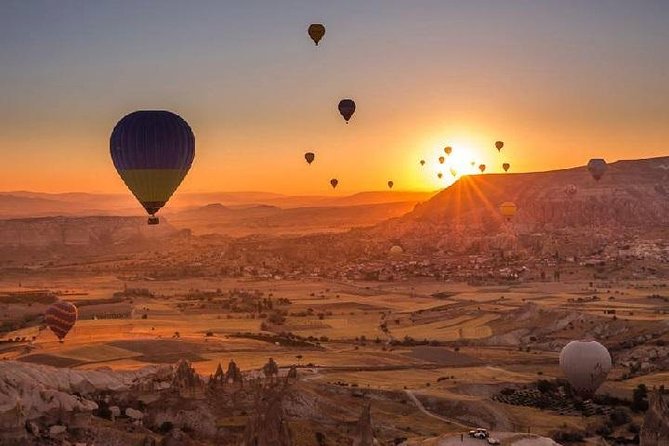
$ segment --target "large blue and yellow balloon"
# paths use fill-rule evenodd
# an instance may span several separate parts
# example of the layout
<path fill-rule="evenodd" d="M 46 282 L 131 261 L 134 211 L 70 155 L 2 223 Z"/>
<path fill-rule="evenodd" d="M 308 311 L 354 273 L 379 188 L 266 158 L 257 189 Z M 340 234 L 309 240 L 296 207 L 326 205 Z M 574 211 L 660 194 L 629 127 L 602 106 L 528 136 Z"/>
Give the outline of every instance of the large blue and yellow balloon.
<path fill-rule="evenodd" d="M 186 176 L 193 162 L 195 151 L 195 137 L 188 123 L 178 115 L 168 111 L 145 110 L 131 113 L 121 119 L 112 132 L 110 140 L 110 152 L 115 167 L 125 183 L 150 216 L 148 224 L 158 224 L 158 218 L 154 216 L 167 202 Z"/>

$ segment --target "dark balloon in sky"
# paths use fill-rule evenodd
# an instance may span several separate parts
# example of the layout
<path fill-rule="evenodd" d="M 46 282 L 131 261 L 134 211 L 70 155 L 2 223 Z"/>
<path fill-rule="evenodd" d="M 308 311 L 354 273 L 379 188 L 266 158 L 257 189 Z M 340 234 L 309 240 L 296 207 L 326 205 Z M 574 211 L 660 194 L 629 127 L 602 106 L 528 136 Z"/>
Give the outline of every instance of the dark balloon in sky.
<path fill-rule="evenodd" d="M 334 178 L 330 180 L 330 185 L 331 185 L 333 189 L 337 187 L 338 183 L 338 179 Z"/>
<path fill-rule="evenodd" d="M 304 155 L 304 157 L 307 163 L 310 164 L 314 161 L 315 157 L 315 154 L 312 152 L 306 152 Z"/>
<path fill-rule="evenodd" d="M 340 113 L 347 123 L 352 117 L 356 110 L 356 106 L 355 102 L 351 99 L 342 99 L 338 105 L 338 109 Z"/>
<path fill-rule="evenodd" d="M 595 180 L 598 181 L 602 178 L 607 169 L 607 162 L 603 159 L 591 159 L 588 163 L 587 167 L 590 173 Z"/>
<path fill-rule="evenodd" d="M 326 31 L 323 24 L 317 23 L 319 24 L 311 24 L 308 28 L 308 33 L 310 37 L 314 42 L 317 47 L 319 43 L 324 36 Z"/>
<path fill-rule="evenodd" d="M 186 176 L 192 164 L 195 153 L 195 137 L 188 123 L 178 115 L 168 111 L 147 110 L 134 112 L 121 119 L 114 128 L 110 140 L 110 152 L 114 165 L 122 179 L 150 216 L 149 223 L 156 224 L 158 219 L 154 216 L 167 202 Z"/>
<path fill-rule="evenodd" d="M 510 164 L 508 163 L 503 163 L 502 167 L 505 172 L 509 172 L 508 171 L 510 167 Z"/>

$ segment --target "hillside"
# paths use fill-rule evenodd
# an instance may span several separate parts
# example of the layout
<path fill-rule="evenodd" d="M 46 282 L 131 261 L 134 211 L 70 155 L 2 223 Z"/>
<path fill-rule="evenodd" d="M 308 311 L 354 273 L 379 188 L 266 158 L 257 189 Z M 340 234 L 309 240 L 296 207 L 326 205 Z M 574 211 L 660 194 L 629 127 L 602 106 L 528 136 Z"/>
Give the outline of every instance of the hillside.
<path fill-rule="evenodd" d="M 621 161 L 610 164 L 605 176 L 598 182 L 593 180 L 585 167 L 533 173 L 476 175 L 464 177 L 426 202 L 416 206 L 414 211 L 398 219 L 381 224 L 371 233 L 374 237 L 403 240 L 408 246 L 432 244 L 448 245 L 452 248 L 471 244 L 471 238 L 500 237 L 512 242 L 538 234 L 556 236 L 582 234 L 591 240 L 601 237 L 622 236 L 629 232 L 662 238 L 661 233 L 669 228 L 669 156 L 645 160 Z M 512 201 L 517 207 L 517 214 L 508 222 L 500 215 L 499 204 Z M 569 187 L 576 193 L 567 193 Z"/>

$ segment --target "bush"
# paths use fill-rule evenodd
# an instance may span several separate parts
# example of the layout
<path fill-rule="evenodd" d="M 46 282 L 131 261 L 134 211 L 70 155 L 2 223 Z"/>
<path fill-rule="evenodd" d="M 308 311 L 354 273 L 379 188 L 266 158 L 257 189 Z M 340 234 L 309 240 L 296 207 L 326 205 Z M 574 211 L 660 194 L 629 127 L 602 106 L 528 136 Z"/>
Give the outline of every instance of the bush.
<path fill-rule="evenodd" d="M 610 422 L 616 427 L 621 426 L 630 422 L 631 421 L 631 417 L 625 409 L 621 408 L 615 408 L 609 415 Z"/>

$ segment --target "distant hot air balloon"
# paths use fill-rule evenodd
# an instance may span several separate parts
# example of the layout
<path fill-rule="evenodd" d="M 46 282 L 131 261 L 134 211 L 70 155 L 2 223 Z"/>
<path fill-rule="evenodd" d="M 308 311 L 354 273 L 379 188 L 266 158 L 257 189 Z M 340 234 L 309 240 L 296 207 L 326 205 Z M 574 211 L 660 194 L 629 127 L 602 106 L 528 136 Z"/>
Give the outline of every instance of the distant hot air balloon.
<path fill-rule="evenodd" d="M 445 158 L 442 156 L 441 155 L 438 159 L 439 163 L 442 164 L 445 162 Z"/>
<path fill-rule="evenodd" d="M 387 182 L 388 187 L 391 189 L 393 188 L 394 184 L 395 183 L 391 180 Z"/>
<path fill-rule="evenodd" d="M 570 197 L 574 196 L 577 192 L 577 188 L 574 184 L 570 184 L 565 187 L 564 191 L 567 196 Z"/>
<path fill-rule="evenodd" d="M 603 159 L 591 159 L 588 163 L 587 167 L 590 173 L 595 180 L 598 181 L 601 179 L 607 169 L 607 162 Z"/>
<path fill-rule="evenodd" d="M 517 211 L 517 207 L 515 203 L 511 202 L 503 202 L 499 207 L 500 212 L 503 217 L 508 221 L 510 221 L 515 215 Z"/>
<path fill-rule="evenodd" d="M 395 245 L 390 248 L 389 253 L 392 256 L 398 256 L 404 253 L 404 251 L 402 247 L 397 245 Z"/>
<path fill-rule="evenodd" d="M 110 150 L 113 163 L 122 179 L 150 216 L 148 224 L 158 224 L 158 219 L 155 215 L 166 203 L 186 176 L 194 159 L 195 149 L 195 137 L 187 122 L 177 115 L 168 111 L 137 111 L 127 115 L 118 122 L 110 137 Z"/>
<path fill-rule="evenodd" d="M 308 28 L 308 33 L 310 37 L 314 42 L 317 47 L 319 43 L 322 38 L 323 38 L 326 31 L 323 24 L 318 23 L 316 24 L 311 24 Z"/>
<path fill-rule="evenodd" d="M 448 146 L 447 145 L 444 149 L 444 152 L 448 155 L 450 155 L 452 152 L 452 147 Z"/>
<path fill-rule="evenodd" d="M 335 178 L 334 178 L 330 180 L 330 183 L 333 189 L 337 187 L 338 183 L 338 180 Z"/>
<path fill-rule="evenodd" d="M 420 160 L 421 167 L 422 166 L 426 165 L 425 164 L 425 160 Z"/>
<path fill-rule="evenodd" d="M 475 166 L 476 161 L 475 163 L 475 161 L 471 161 L 470 164 L 472 167 Z"/>
<path fill-rule="evenodd" d="M 45 312 L 45 323 L 59 339 L 62 343 L 68 333 L 75 324 L 78 317 L 78 311 L 75 305 L 66 301 L 59 300 L 49 306 Z"/>
<path fill-rule="evenodd" d="M 356 109 L 356 103 L 351 99 L 342 99 L 338 105 L 338 109 L 340 113 L 347 123 L 350 119 L 354 113 Z"/>
<path fill-rule="evenodd" d="M 456 177 L 457 176 L 457 172 L 454 168 L 450 168 L 450 172 L 453 177 Z"/>
<path fill-rule="evenodd" d="M 486 165 L 484 164 L 480 164 L 478 168 L 479 168 L 480 172 L 483 173 L 486 169 Z"/>
<path fill-rule="evenodd" d="M 509 172 L 508 171 L 510 167 L 510 164 L 508 163 L 503 163 L 502 167 L 505 172 Z"/>
<path fill-rule="evenodd" d="M 495 144 L 496 149 L 499 151 L 504 147 L 504 142 L 502 141 L 496 141 Z"/>
<path fill-rule="evenodd" d="M 437 176 L 440 180 L 443 176 L 443 175 L 440 171 L 438 174 L 437 172 Z"/>
<path fill-rule="evenodd" d="M 314 161 L 315 157 L 315 154 L 311 152 L 306 152 L 304 155 L 304 157 L 308 164 L 310 164 Z"/>
<path fill-rule="evenodd" d="M 607 349 L 603 345 L 596 341 L 570 341 L 562 350 L 559 357 L 559 363 L 571 386 L 582 398 L 587 399 L 592 398 L 596 391 L 605 380 L 612 366 L 612 362 L 611 357 Z"/>

